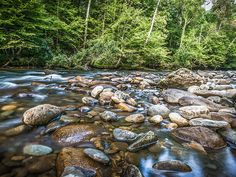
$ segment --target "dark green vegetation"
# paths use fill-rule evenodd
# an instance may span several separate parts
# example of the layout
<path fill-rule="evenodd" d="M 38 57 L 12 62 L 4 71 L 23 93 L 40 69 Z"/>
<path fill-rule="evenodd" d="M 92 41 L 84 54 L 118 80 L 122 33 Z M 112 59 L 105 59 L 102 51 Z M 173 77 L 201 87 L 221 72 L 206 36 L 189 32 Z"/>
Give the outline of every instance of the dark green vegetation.
<path fill-rule="evenodd" d="M 72 68 L 83 68 L 90 66 L 101 68 L 141 68 L 145 67 L 152 68 L 174 68 L 178 67 L 201 68 L 236 68 L 236 5 L 233 0 L 213 0 L 213 7 L 208 12 L 201 6 L 205 1 L 197 0 L 97 0 L 1 0 L 0 3 L 0 66 L 40 66 Z"/>

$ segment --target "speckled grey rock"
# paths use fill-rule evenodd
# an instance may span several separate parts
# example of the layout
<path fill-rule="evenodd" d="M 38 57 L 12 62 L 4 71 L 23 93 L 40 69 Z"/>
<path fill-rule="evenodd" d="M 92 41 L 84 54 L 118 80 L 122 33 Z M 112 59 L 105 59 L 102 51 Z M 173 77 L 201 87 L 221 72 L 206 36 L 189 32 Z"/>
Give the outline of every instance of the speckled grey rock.
<path fill-rule="evenodd" d="M 163 118 L 168 117 L 168 116 L 170 112 L 170 110 L 164 105 L 158 104 L 160 105 L 154 105 L 149 107 L 148 110 L 148 115 L 153 116 L 157 115 L 161 115 Z"/>
<path fill-rule="evenodd" d="M 23 151 L 24 155 L 25 154 L 36 156 L 39 156 L 48 154 L 52 152 L 52 148 L 50 148 L 50 147 L 38 144 L 31 144 L 24 146 Z"/>
<path fill-rule="evenodd" d="M 135 140 L 137 137 L 139 135 L 131 131 L 119 129 L 120 128 L 115 128 L 113 131 L 113 135 L 116 140 L 121 141 L 127 142 L 131 142 Z"/>

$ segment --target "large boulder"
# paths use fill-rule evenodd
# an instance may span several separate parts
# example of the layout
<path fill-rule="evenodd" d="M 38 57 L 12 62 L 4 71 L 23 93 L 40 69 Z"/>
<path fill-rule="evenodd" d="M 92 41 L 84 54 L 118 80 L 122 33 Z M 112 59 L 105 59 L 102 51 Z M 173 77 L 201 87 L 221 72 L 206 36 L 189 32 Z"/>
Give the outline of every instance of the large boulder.
<path fill-rule="evenodd" d="M 35 126 L 48 124 L 51 120 L 56 118 L 62 114 L 63 110 L 64 109 L 50 104 L 42 104 L 44 105 L 39 105 L 30 109 L 26 111 L 23 115 L 22 121 L 27 125 Z"/>
<path fill-rule="evenodd" d="M 83 172 L 85 176 L 94 176 L 101 177 L 106 175 L 110 176 L 109 173 L 109 167 L 104 165 L 101 163 L 95 161 L 89 157 L 85 154 L 84 155 L 83 149 L 77 148 L 67 147 L 62 149 L 58 156 L 56 163 L 57 176 L 60 177 L 64 170 L 68 167 L 75 167 L 79 168 Z"/>
<path fill-rule="evenodd" d="M 172 131 L 172 135 L 177 138 L 181 140 L 189 142 L 194 141 L 200 144 L 204 147 L 212 149 L 220 149 L 226 146 L 226 144 L 220 135 L 219 135 L 214 131 L 210 129 L 205 127 L 201 127 L 197 126 L 198 127 L 188 127 L 178 128 Z"/>
<path fill-rule="evenodd" d="M 97 135 L 102 132 L 102 128 L 99 127 L 91 124 L 82 124 L 78 125 L 77 124 L 73 125 L 68 125 L 60 128 L 53 133 L 52 138 L 57 142 L 62 145 L 72 145 L 80 143 L 84 141 L 84 140 L 88 140 L 93 137 Z"/>
<path fill-rule="evenodd" d="M 186 89 L 190 86 L 195 85 L 201 85 L 203 82 L 203 78 L 199 75 L 195 73 L 188 69 L 184 68 L 181 68 L 176 71 L 172 72 L 163 79 L 157 84 L 158 87 L 165 88 L 179 88 Z"/>
<path fill-rule="evenodd" d="M 178 103 L 180 98 L 187 96 L 191 98 L 194 98 L 198 96 L 194 94 L 187 91 L 176 89 L 168 89 L 162 92 L 164 100 L 169 103 Z"/>

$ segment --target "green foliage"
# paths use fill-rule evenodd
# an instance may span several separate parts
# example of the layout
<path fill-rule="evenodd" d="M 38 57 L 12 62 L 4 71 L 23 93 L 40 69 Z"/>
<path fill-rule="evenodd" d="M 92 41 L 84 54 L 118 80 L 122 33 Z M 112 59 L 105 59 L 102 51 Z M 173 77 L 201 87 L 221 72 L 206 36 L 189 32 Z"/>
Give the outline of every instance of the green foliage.
<path fill-rule="evenodd" d="M 89 66 L 99 68 L 125 68 L 134 69 L 146 67 L 151 68 L 176 68 L 180 67 L 197 68 L 236 68 L 236 5 L 233 0 L 221 0 L 213 1 L 213 8 L 207 12 L 202 6 L 205 1 L 187 0 L 175 0 L 165 1 L 161 0 L 155 17 L 154 13 L 157 6 L 157 0 L 143 0 L 123 1 L 111 0 L 91 1 L 90 12 L 88 9 L 88 0 L 75 1 L 67 0 L 2 0 L 0 3 L 0 66 L 5 66 L 9 65 L 16 66 L 22 65 L 27 66 L 41 66 L 71 68 L 81 68 Z M 88 19 L 85 18 L 88 12 Z"/>

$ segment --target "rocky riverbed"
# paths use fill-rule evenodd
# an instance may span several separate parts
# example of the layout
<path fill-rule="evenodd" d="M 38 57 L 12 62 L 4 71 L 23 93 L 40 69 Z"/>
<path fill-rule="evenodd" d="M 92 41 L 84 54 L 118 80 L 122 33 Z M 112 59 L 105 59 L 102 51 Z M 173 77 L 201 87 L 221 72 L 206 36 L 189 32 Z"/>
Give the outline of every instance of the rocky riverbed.
<path fill-rule="evenodd" d="M 113 72 L 103 71 L 86 72 L 60 71 L 0 71 L 0 177 L 29 177 L 33 176 L 44 177 L 137 177 L 168 176 L 199 176 L 220 176 L 229 177 L 236 176 L 236 93 L 236 71 L 192 71 L 182 68 L 173 72 L 156 72 L 122 71 Z"/>

